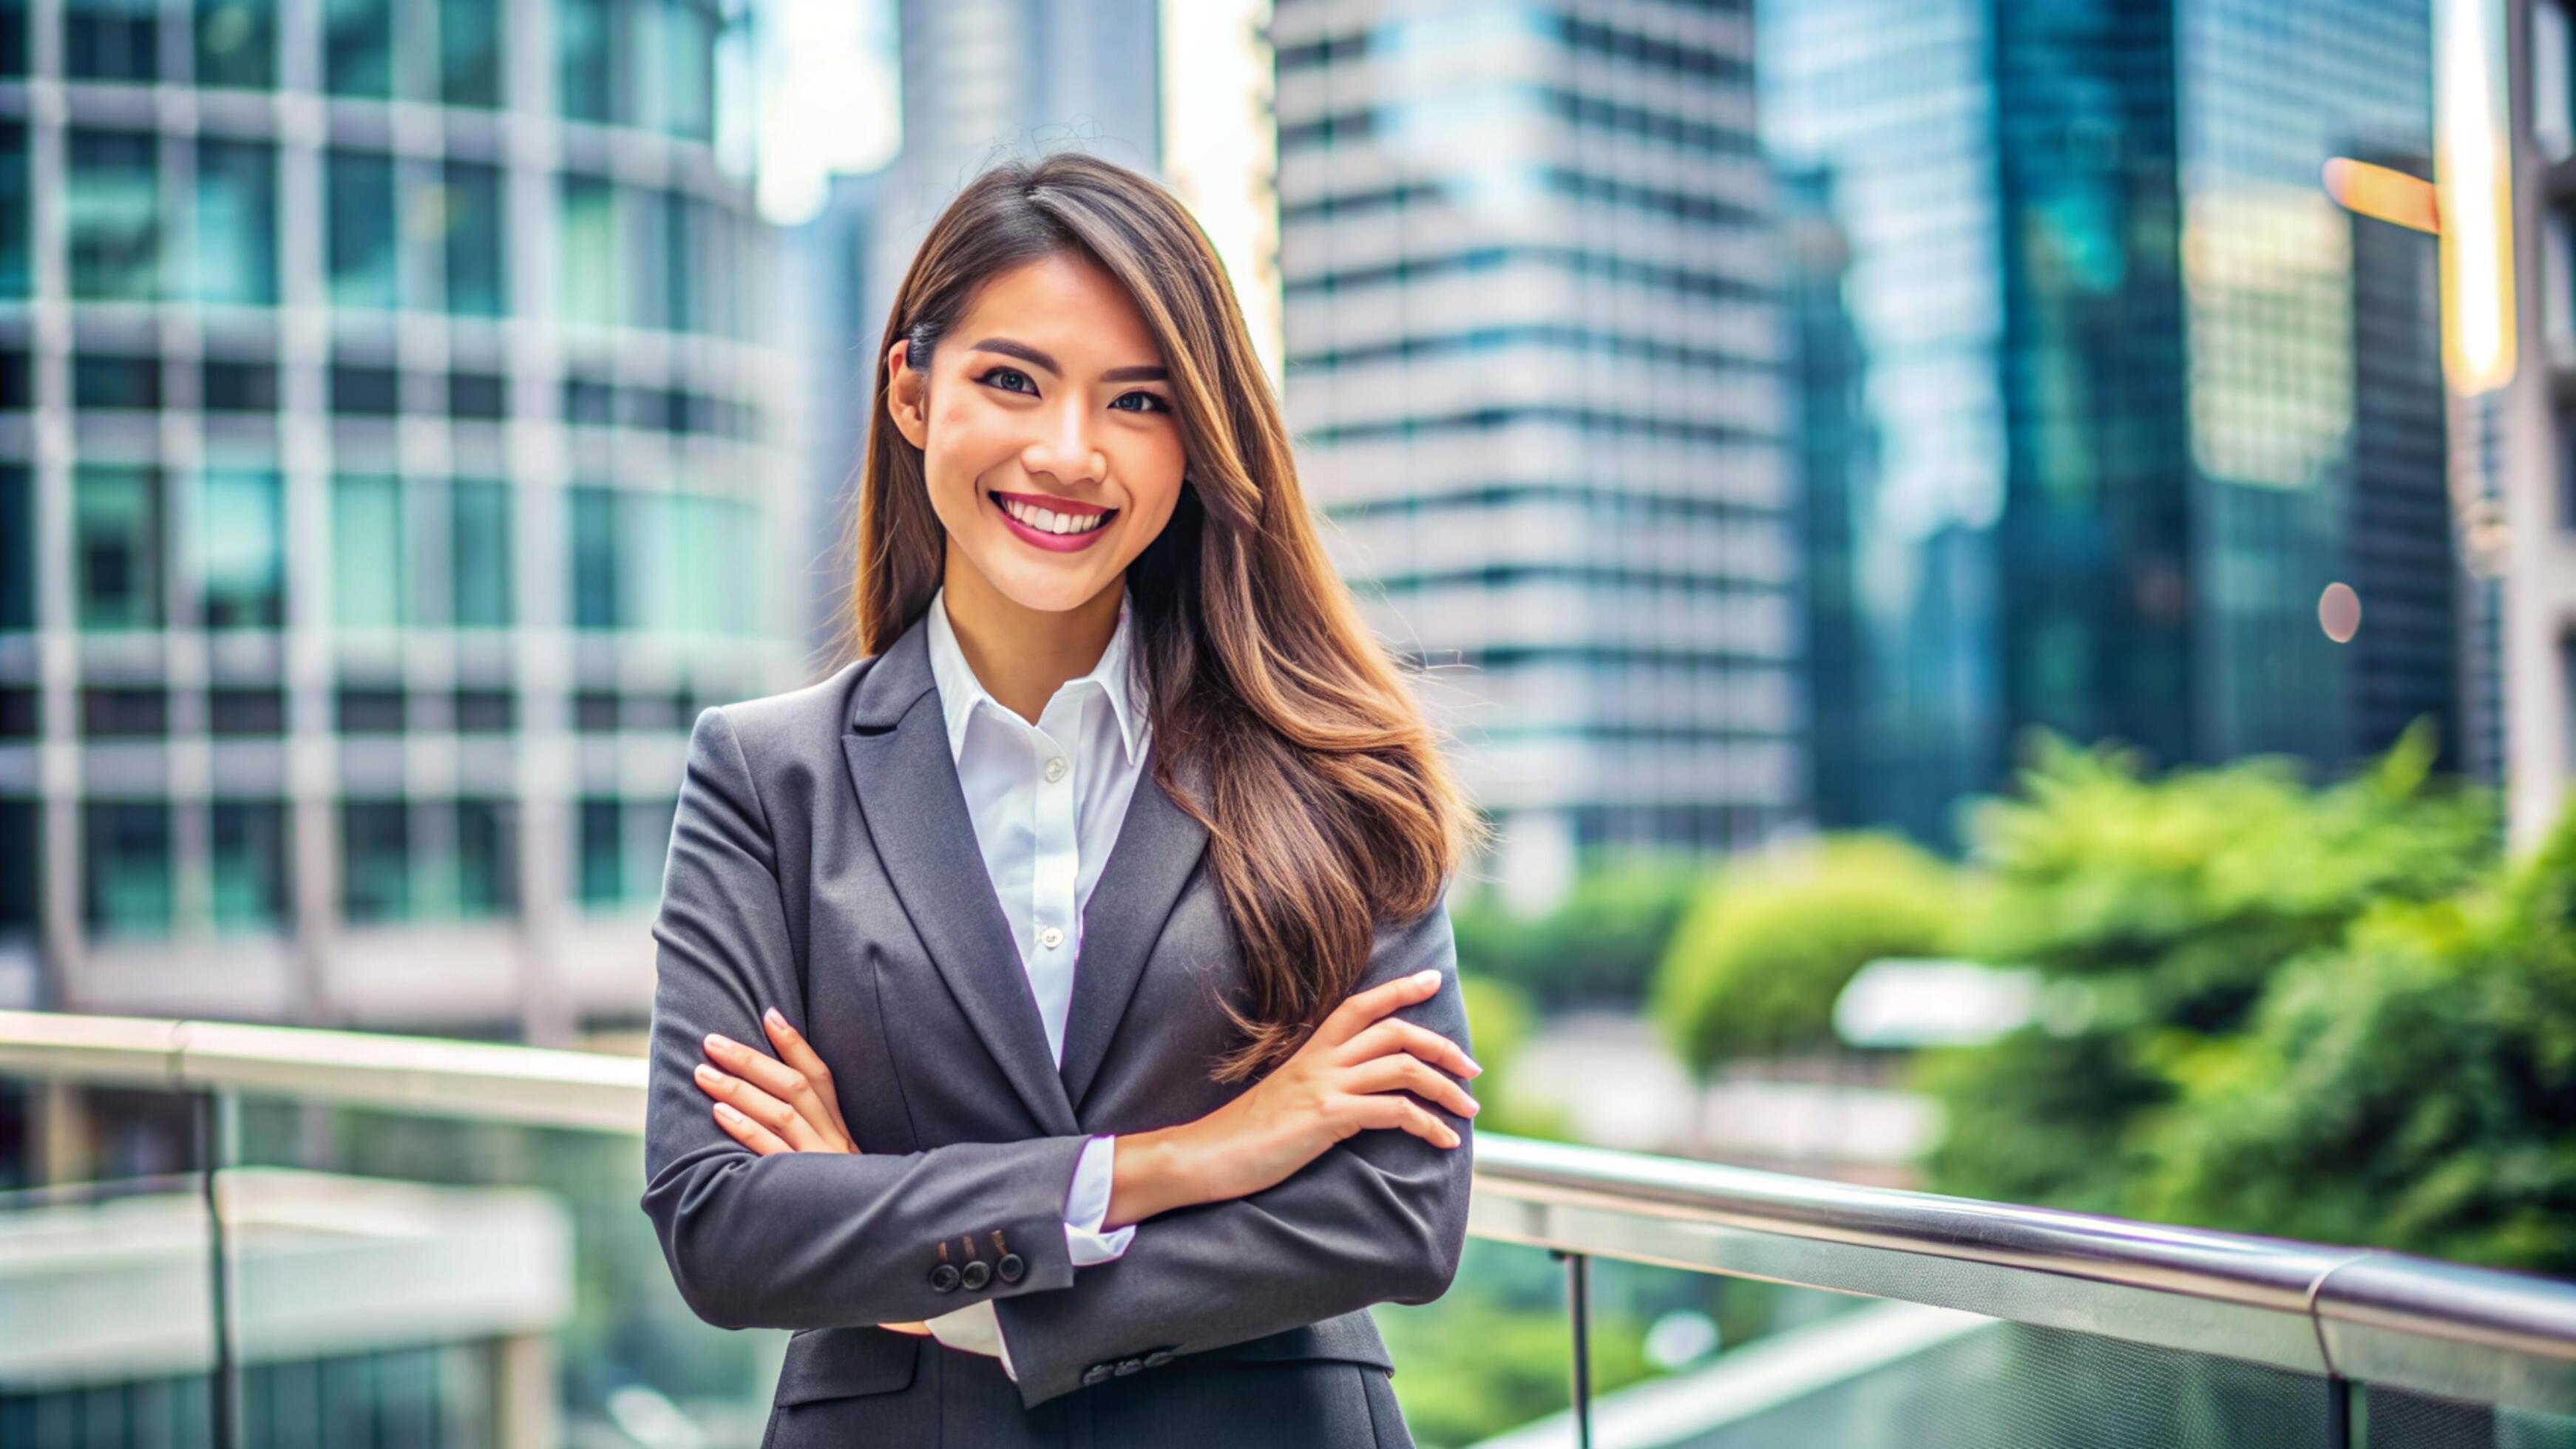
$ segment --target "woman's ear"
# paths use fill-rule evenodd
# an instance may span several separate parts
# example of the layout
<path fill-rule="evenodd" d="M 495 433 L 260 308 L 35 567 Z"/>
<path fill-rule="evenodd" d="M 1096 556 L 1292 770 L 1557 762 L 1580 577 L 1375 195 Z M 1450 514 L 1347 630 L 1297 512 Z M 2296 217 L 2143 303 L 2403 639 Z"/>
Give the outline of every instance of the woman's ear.
<path fill-rule="evenodd" d="M 889 418 L 901 436 L 917 449 L 926 448 L 926 374 L 909 366 L 909 343 L 907 339 L 896 342 L 887 355 L 889 382 L 886 405 Z"/>

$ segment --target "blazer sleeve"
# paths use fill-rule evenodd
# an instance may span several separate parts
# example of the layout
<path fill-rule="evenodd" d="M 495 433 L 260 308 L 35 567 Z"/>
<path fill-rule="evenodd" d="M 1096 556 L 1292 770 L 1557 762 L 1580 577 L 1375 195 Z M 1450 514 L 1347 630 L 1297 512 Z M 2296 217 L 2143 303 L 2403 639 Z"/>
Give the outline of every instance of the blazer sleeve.
<path fill-rule="evenodd" d="M 948 1145 L 909 1154 L 752 1153 L 721 1130 L 693 1076 L 709 1031 L 767 1050 L 761 1010 L 803 1001 L 770 830 L 740 743 L 721 708 L 702 713 L 692 734 L 654 933 L 657 951 L 645 1143 L 647 1185 L 642 1199 L 683 1299 L 702 1319 L 722 1327 L 798 1329 L 925 1320 L 969 1303 L 1061 1289 L 1075 1281 L 1063 1216 L 1085 1135 Z M 1025 1264 L 1016 1282 L 994 1273 L 981 1289 L 934 1290 L 931 1271 L 940 1264 L 995 1259 L 995 1232 Z"/>
<path fill-rule="evenodd" d="M 1462 1138 L 1459 1147 L 1444 1150 L 1399 1129 L 1364 1129 L 1283 1181 L 1255 1194 L 1155 1216 L 1117 1261 L 1087 1268 L 1067 1291 L 1010 1297 L 994 1305 L 1025 1407 L 1079 1388 L 1092 1365 L 1161 1351 L 1173 1355 L 1203 1351 L 1342 1315 L 1381 1302 L 1423 1304 L 1444 1294 L 1457 1270 L 1467 1221 L 1473 1146 L 1469 1121 L 1427 1101 L 1425 1105 Z M 1379 928 L 1363 988 L 1427 968 L 1439 969 L 1444 979 L 1436 996 L 1396 1013 L 1472 1049 L 1456 969 L 1454 936 L 1445 903 L 1410 922 Z"/>

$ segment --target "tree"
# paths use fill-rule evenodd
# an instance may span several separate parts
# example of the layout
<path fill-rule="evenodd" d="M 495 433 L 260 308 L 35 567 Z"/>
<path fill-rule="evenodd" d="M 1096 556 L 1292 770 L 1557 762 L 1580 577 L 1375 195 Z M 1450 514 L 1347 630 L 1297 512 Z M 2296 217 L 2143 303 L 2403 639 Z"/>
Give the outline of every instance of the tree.
<path fill-rule="evenodd" d="M 1921 850 L 1890 835 L 1848 835 L 1736 865 L 1703 890 L 1676 930 L 1656 979 L 1652 1007 L 1685 1063 L 1703 1075 L 1732 1056 L 1777 1056 L 1833 1046 L 1831 1014 L 1837 996 L 1860 967 L 1882 957 L 1917 957 L 1944 952 L 1954 928 L 1962 885 L 1955 872 Z"/>
<path fill-rule="evenodd" d="M 2218 1071 L 2200 1051 L 2243 1033 L 2283 964 L 2342 942 L 2352 923 L 2377 907 L 2441 902 L 2494 866 L 2493 809 L 2484 796 L 2434 788 L 2430 732 L 2416 729 L 2365 772 L 2322 790 L 2307 786 L 2290 763 L 2258 760 L 2149 778 L 2135 754 L 2109 747 L 2082 750 L 2042 738 L 2014 799 L 1983 802 L 1970 817 L 1971 856 L 1991 882 L 1965 938 L 1969 955 L 2038 968 L 2050 982 L 2042 1023 L 1982 1047 L 1927 1055 L 1918 1081 L 1945 1104 L 1950 1129 L 1926 1165 L 1941 1191 L 2142 1216 L 2158 1201 L 2158 1123 L 2182 1096 L 2185 1070 Z"/>
<path fill-rule="evenodd" d="M 1518 988 L 1550 1006 L 1602 1002 L 1632 1005 L 1643 996 L 1677 920 L 1706 877 L 1706 868 L 1688 857 L 1639 851 L 1608 852 L 1586 864 L 1563 903 L 1536 918 L 1519 915 L 1493 889 L 1479 892 L 1452 915 L 1462 969 Z"/>

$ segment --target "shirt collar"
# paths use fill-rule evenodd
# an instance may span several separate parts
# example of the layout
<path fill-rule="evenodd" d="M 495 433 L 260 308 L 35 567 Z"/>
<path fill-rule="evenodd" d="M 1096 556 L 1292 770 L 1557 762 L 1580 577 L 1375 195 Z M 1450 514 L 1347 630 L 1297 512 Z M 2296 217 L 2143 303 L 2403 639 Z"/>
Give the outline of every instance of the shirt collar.
<path fill-rule="evenodd" d="M 933 596 L 927 616 L 928 653 L 953 761 L 961 758 L 969 722 L 977 706 L 983 703 L 1025 725 L 986 690 L 963 654 L 946 611 L 943 585 Z M 1130 658 L 1133 648 L 1132 605 L 1122 587 L 1118 619 L 1111 638 L 1092 671 L 1064 685 L 1096 684 L 1108 698 L 1128 765 L 1133 766 L 1142 752 L 1146 723 L 1130 692 Z"/>

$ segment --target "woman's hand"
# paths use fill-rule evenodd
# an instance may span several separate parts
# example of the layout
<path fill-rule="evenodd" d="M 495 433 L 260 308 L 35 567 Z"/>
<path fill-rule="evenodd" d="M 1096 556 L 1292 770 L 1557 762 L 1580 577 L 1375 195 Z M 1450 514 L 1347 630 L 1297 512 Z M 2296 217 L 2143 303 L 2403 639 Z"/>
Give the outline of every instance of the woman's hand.
<path fill-rule="evenodd" d="M 716 1099 L 712 1112 L 720 1127 L 759 1156 L 798 1151 L 856 1154 L 858 1150 L 842 1118 L 831 1073 L 807 1041 L 773 1007 L 764 1013 L 764 1029 L 779 1056 L 774 1058 L 719 1034 L 709 1034 L 702 1045 L 711 1062 L 699 1064 L 694 1075 L 698 1087 Z M 892 1331 L 927 1337 L 928 1327 L 919 1322 L 877 1324 Z"/>
<path fill-rule="evenodd" d="M 1265 1078 L 1210 1115 L 1178 1127 L 1120 1136 L 1114 1159 L 1113 1190 L 1103 1227 L 1119 1227 L 1176 1207 L 1246 1196 L 1282 1181 L 1337 1143 L 1365 1129 L 1402 1129 L 1446 1150 L 1461 1145 L 1458 1133 L 1404 1093 L 1412 1092 L 1463 1117 L 1475 1116 L 1479 1105 L 1439 1068 L 1470 1078 L 1482 1072 L 1462 1048 L 1441 1034 L 1390 1015 L 1398 1009 L 1430 998 L 1441 988 L 1441 972 L 1427 970 L 1354 994 L 1328 1015 L 1300 1049 Z"/>

